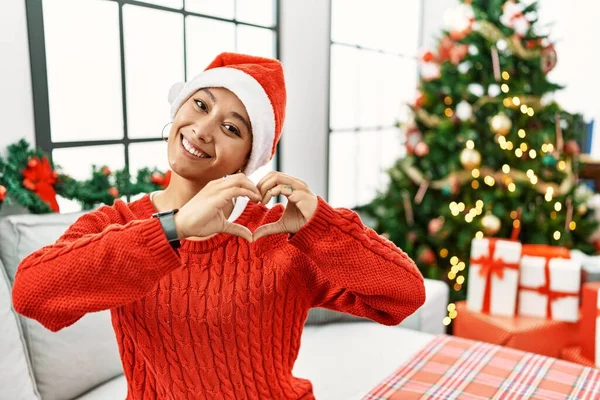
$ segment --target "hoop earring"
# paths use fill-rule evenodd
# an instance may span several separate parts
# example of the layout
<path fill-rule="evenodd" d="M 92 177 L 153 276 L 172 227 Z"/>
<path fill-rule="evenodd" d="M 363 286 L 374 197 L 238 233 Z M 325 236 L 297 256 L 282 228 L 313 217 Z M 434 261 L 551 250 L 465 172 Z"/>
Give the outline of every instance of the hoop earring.
<path fill-rule="evenodd" d="M 163 128 L 161 132 L 161 137 L 163 141 L 168 142 L 168 134 L 166 138 L 165 139 L 164 133 L 165 129 L 168 125 L 172 125 L 173 122 L 170 122 L 166 124 Z"/>

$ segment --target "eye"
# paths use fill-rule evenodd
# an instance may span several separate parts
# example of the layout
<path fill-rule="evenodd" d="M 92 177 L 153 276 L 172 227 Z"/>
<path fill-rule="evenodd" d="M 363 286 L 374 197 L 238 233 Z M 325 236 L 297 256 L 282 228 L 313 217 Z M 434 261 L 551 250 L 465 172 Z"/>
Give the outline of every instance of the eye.
<path fill-rule="evenodd" d="M 198 108 L 199 108 L 204 111 L 207 111 L 208 109 L 206 103 L 205 104 L 202 100 L 196 99 L 194 101 Z"/>
<path fill-rule="evenodd" d="M 226 125 L 222 125 L 226 128 L 225 129 L 239 137 L 241 137 L 241 133 L 238 128 L 235 127 L 235 126 L 228 124 L 224 124 Z"/>

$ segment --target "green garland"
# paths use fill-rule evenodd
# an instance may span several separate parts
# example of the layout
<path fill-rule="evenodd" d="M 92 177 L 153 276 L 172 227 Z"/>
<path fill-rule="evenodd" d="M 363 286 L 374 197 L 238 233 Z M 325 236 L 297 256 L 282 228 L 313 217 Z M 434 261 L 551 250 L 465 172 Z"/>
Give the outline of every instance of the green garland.
<path fill-rule="evenodd" d="M 108 167 L 92 165 L 91 178 L 81 181 L 61 172 L 60 167 L 54 165 L 47 154 L 40 149 L 32 148 L 24 138 L 17 142 L 8 146 L 6 159 L 0 156 L 0 210 L 5 203 L 8 205 L 16 203 L 25 208 L 34 214 L 39 214 L 57 212 L 53 208 L 50 199 L 56 195 L 67 199 L 76 201 L 81 205 L 83 210 L 91 210 L 103 204 L 112 205 L 115 200 L 124 196 L 130 197 L 142 193 L 163 189 L 168 183 L 170 172 L 164 173 L 156 169 L 144 168 L 138 171 L 137 176 L 133 180 L 126 168 L 112 172 Z"/>

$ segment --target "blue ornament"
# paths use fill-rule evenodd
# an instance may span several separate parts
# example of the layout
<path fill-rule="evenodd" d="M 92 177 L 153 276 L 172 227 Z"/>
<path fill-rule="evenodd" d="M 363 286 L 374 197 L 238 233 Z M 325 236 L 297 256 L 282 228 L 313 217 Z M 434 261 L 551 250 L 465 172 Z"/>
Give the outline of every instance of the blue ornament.
<path fill-rule="evenodd" d="M 450 184 L 447 184 L 443 186 L 441 190 L 444 195 L 446 196 L 450 196 L 452 193 Z"/>
<path fill-rule="evenodd" d="M 557 159 L 551 154 L 545 154 L 542 159 L 542 163 L 543 165 L 548 167 L 552 167 L 556 166 L 557 162 Z"/>

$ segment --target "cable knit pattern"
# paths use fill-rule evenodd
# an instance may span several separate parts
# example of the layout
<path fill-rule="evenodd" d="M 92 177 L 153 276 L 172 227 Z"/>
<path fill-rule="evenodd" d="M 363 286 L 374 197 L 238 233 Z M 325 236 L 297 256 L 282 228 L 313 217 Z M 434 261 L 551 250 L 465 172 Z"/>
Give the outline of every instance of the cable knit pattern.
<path fill-rule="evenodd" d="M 36 320 L 52 331 L 57 331 L 74 323 L 86 313 L 109 309 L 128 385 L 128 399 L 313 399 L 310 381 L 291 375 L 300 348 L 301 334 L 309 307 L 321 306 L 362 316 L 387 325 L 396 324 L 416 310 L 425 301 L 423 279 L 413 262 L 399 249 L 364 226 L 354 211 L 332 208 L 320 198 L 315 216 L 295 235 L 277 234 L 249 243 L 238 237 L 220 234 L 202 241 L 183 240 L 178 253 L 168 244 L 158 221 L 149 217 L 156 210 L 147 195 L 129 205 L 119 200 L 112 206 L 102 207 L 79 218 L 56 242 L 33 253 L 22 261 L 16 274 L 12 295 L 16 311 Z M 279 219 L 284 211 L 281 205 L 271 209 L 250 203 L 237 221 L 253 231 L 259 226 Z"/>

